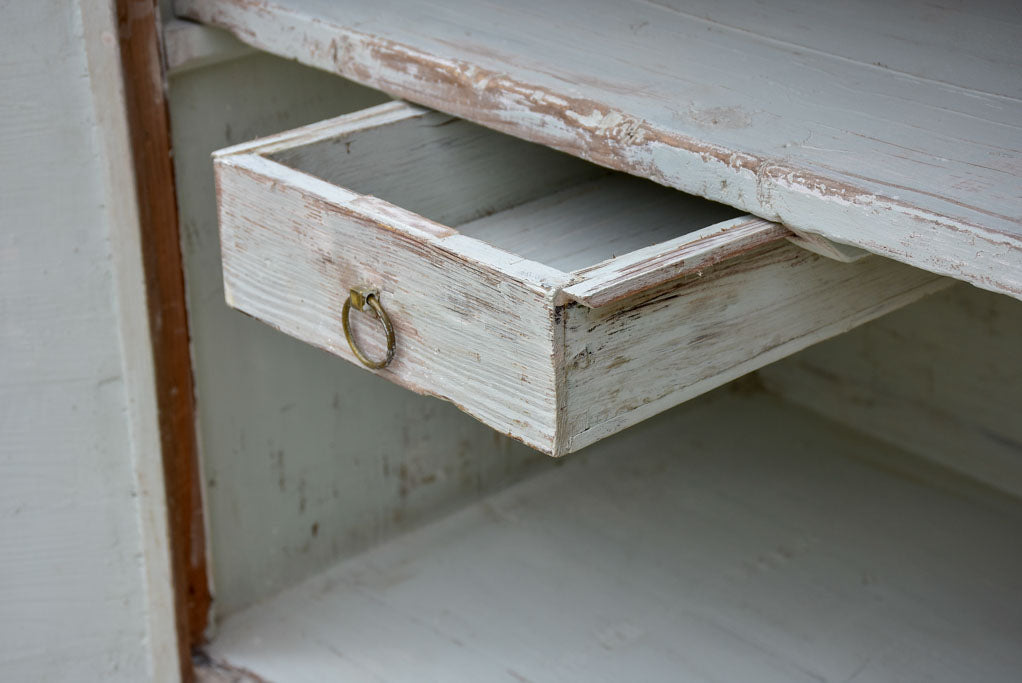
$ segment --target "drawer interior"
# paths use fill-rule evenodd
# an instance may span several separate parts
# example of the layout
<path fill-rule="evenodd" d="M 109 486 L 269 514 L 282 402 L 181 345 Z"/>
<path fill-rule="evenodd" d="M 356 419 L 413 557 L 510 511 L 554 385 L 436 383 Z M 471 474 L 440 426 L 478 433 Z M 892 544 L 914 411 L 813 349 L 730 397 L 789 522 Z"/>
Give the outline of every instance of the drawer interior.
<path fill-rule="evenodd" d="M 456 227 L 460 232 L 557 269 L 569 272 L 581 270 L 623 254 L 689 234 L 706 227 L 743 214 L 731 207 L 681 193 L 629 175 L 614 172 L 593 179 L 580 182 L 546 196 L 521 203 L 506 210 L 481 217 Z"/>
<path fill-rule="evenodd" d="M 265 155 L 274 161 L 359 194 L 373 196 L 512 253 L 568 273 L 586 268 L 620 255 L 686 235 L 743 214 L 732 207 L 679 192 L 630 175 L 610 171 L 549 148 L 495 132 L 481 126 L 436 112 L 370 128 L 335 130 Z"/>

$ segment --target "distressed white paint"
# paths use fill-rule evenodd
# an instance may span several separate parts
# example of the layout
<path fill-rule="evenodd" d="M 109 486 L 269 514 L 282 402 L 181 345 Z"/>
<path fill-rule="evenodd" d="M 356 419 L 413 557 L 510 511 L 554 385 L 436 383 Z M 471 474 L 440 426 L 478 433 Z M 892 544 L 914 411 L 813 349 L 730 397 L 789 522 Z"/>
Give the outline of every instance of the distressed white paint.
<path fill-rule="evenodd" d="M 178 0 L 177 8 L 188 16 L 227 28 L 245 42 L 465 118 L 778 221 L 799 232 L 816 234 L 986 288 L 1022 298 L 1022 227 L 1020 194 L 1022 122 L 1019 7 L 1011 2 L 968 3 L 963 8 L 866 0 L 844 3 L 701 2 L 696 6 L 639 0 L 608 2 L 530 0 L 503 6 L 462 0 L 447 2 L 297 0 Z"/>
<path fill-rule="evenodd" d="M 639 301 L 624 299 L 615 307 L 595 309 L 570 304 L 564 310 L 564 431 L 570 453 L 693 397 L 822 340 L 827 339 L 946 287 L 949 280 L 874 256 L 853 264 L 838 263 L 782 242 L 694 274 Z"/>
<path fill-rule="evenodd" d="M 539 449 L 549 449 L 556 436 L 556 395 L 551 295 L 565 279 L 564 274 L 457 235 L 454 231 L 411 214 L 397 213 L 375 198 L 351 193 L 255 155 L 244 154 L 217 158 L 217 173 L 226 300 L 230 305 L 258 317 L 282 331 L 357 363 L 342 331 L 341 310 L 350 288 L 364 283 L 380 289 L 380 300 L 395 326 L 399 346 L 393 362 L 378 374 L 413 390 L 439 396 L 465 408 L 486 423 Z M 375 359 L 384 357 L 383 335 L 368 322 L 355 329 L 364 352 Z M 361 313 L 352 313 L 355 324 L 365 320 Z"/>
<path fill-rule="evenodd" d="M 627 253 L 615 258 L 575 272 L 572 284 L 563 291 L 571 299 L 591 307 L 601 307 L 650 289 L 660 283 L 702 271 L 724 261 L 791 236 L 791 232 L 778 224 L 748 216 L 744 216 L 707 227 L 701 230 Z"/>
<path fill-rule="evenodd" d="M 774 400 L 723 394 L 688 406 L 569 459 L 564 466 L 351 560 L 227 620 L 210 650 L 214 657 L 276 683 L 316 683 L 327 680 L 406 681 L 588 681 L 755 681 L 759 683 L 838 681 L 1014 682 L 1022 665 L 1018 606 L 1022 600 L 1022 509 L 1017 501 L 995 506 L 958 489 L 940 490 L 863 463 L 860 456 L 892 461 L 899 451 Z"/>
<path fill-rule="evenodd" d="M 7 681 L 175 681 L 179 676 L 170 584 L 162 475 L 132 167 L 128 149 L 115 20 L 111 4 L 102 0 L 76 3 L 42 2 L 13 4 L 3 10 L 0 35 L 5 57 L 0 63 L 0 321 L 0 679 Z"/>
<path fill-rule="evenodd" d="M 760 371 L 767 388 L 783 397 L 971 477 L 1022 499 L 1022 306 L 1017 301 L 965 287 L 957 287 Z"/>
<path fill-rule="evenodd" d="M 216 160 L 225 291 L 228 303 L 297 338 L 356 363 L 342 330 L 341 310 L 349 288 L 363 283 L 377 287 L 398 333 L 394 363 L 377 373 L 412 390 L 445 398 L 496 429 L 549 454 L 561 456 L 758 367 L 908 303 L 945 285 L 932 274 L 878 258 L 853 266 L 813 256 L 785 242 L 786 229 L 748 216 L 706 226 L 734 212 L 665 188 L 594 174 L 593 166 L 416 106 L 396 102 L 218 152 Z M 383 334 L 370 329 L 356 335 L 371 357 L 383 358 Z M 476 237 L 493 238 L 500 247 L 525 246 L 525 253 L 503 251 Z M 558 270 L 554 264 L 588 266 L 572 273 Z M 575 297 L 600 309 L 564 304 Z M 639 249 L 604 261 L 618 248 Z M 573 254 L 562 238 L 584 245 Z M 433 220 L 465 227 L 469 236 Z M 674 235 L 682 236 L 656 247 L 647 246 Z M 767 253 L 755 249 L 779 243 Z"/>
<path fill-rule="evenodd" d="M 215 611 L 218 618 L 253 604 L 327 566 L 549 465 L 549 460 L 491 430 L 447 403 L 416 395 L 280 333 L 228 307 L 224 301 L 211 152 L 219 148 L 382 102 L 386 97 L 334 76 L 264 54 L 255 54 L 182 73 L 170 78 L 169 91 L 196 385 L 199 432 Z"/>

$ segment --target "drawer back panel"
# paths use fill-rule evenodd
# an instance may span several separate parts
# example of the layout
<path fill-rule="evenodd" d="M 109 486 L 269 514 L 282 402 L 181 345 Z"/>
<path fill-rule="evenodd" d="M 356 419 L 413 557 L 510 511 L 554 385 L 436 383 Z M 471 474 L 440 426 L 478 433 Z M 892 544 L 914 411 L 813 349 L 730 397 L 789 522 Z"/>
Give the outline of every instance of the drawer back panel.
<path fill-rule="evenodd" d="M 742 214 L 734 208 L 673 190 L 640 178 L 611 171 L 541 145 L 526 142 L 438 112 L 408 107 L 403 117 L 380 116 L 363 125 L 330 127 L 327 122 L 310 128 L 317 132 L 301 142 L 265 153 L 269 159 L 355 193 L 373 196 L 517 255 L 566 272 L 589 267 L 618 255 L 681 236 Z M 393 104 L 375 108 L 385 113 Z"/>
<path fill-rule="evenodd" d="M 327 138 L 267 155 L 273 160 L 358 193 L 374 196 L 440 223 L 454 227 L 480 217 L 532 200 L 576 183 L 607 174 L 607 170 L 554 150 L 494 132 L 477 125 L 436 112 L 426 112 L 420 115 Z"/>

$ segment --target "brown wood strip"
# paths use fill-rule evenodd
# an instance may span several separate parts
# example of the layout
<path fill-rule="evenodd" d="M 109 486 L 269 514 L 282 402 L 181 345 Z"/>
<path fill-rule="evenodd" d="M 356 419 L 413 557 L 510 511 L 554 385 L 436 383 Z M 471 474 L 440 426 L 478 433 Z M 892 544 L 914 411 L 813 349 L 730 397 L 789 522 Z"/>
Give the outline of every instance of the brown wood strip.
<path fill-rule="evenodd" d="M 201 641 L 206 626 L 211 597 L 208 585 L 195 426 L 195 404 L 189 345 L 189 333 L 181 255 L 164 74 L 159 42 L 157 1 L 153 0 L 116 0 L 117 15 L 127 114 L 134 162 L 151 334 L 153 342 L 160 435 L 165 477 L 177 627 L 182 674 L 187 681 L 194 678 L 191 661 L 191 649 Z"/>

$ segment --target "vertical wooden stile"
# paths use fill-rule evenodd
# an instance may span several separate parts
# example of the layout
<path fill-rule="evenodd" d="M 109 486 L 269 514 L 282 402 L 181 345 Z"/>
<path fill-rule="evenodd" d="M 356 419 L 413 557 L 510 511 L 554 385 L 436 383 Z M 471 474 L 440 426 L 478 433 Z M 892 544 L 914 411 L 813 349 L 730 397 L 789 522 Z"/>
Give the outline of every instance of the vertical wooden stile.
<path fill-rule="evenodd" d="M 123 81 L 136 182 L 143 259 L 155 368 L 160 437 L 165 479 L 176 619 L 182 675 L 186 681 L 194 679 L 190 650 L 202 640 L 211 600 L 207 577 L 195 421 L 195 409 L 188 326 L 164 74 L 159 37 L 158 8 L 155 0 L 116 0 L 116 6 Z"/>

